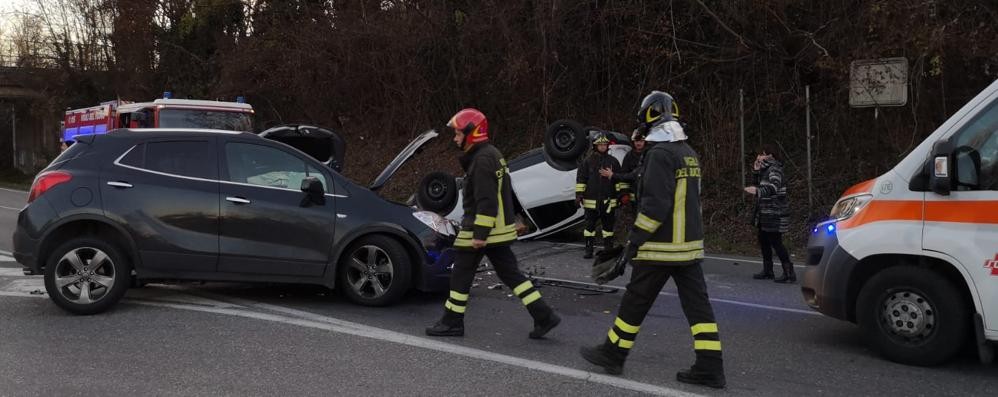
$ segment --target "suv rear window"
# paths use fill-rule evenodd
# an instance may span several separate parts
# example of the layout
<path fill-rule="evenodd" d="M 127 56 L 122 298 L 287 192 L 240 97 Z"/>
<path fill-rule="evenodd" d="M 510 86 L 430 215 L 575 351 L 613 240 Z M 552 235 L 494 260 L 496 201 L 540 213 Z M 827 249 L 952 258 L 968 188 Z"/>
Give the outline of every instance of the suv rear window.
<path fill-rule="evenodd" d="M 146 143 L 145 157 L 143 168 L 150 170 L 174 175 L 214 180 L 218 180 L 218 170 L 213 145 L 208 141 L 164 141 Z"/>
<path fill-rule="evenodd" d="M 135 146 L 119 161 L 121 164 L 140 168 L 144 166 L 144 162 L 145 144 L 140 144 Z"/>

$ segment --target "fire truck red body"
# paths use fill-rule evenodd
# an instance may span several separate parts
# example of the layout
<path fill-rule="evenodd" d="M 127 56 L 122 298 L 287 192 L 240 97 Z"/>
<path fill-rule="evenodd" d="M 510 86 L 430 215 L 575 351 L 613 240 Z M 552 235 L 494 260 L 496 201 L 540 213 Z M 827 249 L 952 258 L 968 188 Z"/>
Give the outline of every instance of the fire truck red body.
<path fill-rule="evenodd" d="M 63 141 L 72 142 L 77 135 L 94 134 L 101 134 L 117 128 L 198 128 L 243 131 L 252 131 L 253 108 L 240 100 L 233 102 L 181 99 L 170 99 L 168 93 L 164 98 L 140 103 L 119 100 L 104 102 L 97 106 L 66 111 L 64 120 Z"/>

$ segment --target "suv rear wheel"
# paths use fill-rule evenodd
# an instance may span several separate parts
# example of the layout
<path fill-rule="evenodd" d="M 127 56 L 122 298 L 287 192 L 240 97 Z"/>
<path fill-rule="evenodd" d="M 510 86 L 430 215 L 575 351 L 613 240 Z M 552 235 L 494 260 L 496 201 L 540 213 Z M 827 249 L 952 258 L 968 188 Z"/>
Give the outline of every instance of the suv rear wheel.
<path fill-rule="evenodd" d="M 78 237 L 65 242 L 54 251 L 47 260 L 44 276 L 46 291 L 55 304 L 65 310 L 75 314 L 89 315 L 104 312 L 116 304 L 123 296 L 130 284 L 130 265 L 120 249 L 113 245 L 93 237 Z"/>
<path fill-rule="evenodd" d="M 349 247 L 338 265 L 338 274 L 337 281 L 342 292 L 348 299 L 356 303 L 369 306 L 384 306 L 398 301 L 408 289 L 411 281 L 411 262 L 403 246 L 392 238 L 380 235 L 364 236 Z"/>

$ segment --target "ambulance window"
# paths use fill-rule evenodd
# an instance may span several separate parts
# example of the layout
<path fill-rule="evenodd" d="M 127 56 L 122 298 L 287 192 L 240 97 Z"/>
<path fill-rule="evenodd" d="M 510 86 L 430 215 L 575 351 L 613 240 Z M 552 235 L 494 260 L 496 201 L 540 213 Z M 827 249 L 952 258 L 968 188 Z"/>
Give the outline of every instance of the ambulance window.
<path fill-rule="evenodd" d="M 957 186 L 958 190 L 998 190 L 998 100 L 994 101 L 960 132 L 959 131 L 953 141 L 957 156 L 957 177 L 962 181 L 971 180 L 973 175 L 972 167 L 978 170 L 976 183 L 969 187 L 963 184 Z"/>

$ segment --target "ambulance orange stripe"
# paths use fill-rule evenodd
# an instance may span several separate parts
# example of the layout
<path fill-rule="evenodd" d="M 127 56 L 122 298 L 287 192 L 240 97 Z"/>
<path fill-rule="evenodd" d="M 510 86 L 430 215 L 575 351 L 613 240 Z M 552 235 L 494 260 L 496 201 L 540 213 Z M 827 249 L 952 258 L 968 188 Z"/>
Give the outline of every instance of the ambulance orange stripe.
<path fill-rule="evenodd" d="M 859 183 L 847 189 L 843 195 L 843 197 L 863 193 L 870 193 L 877 179 L 871 179 L 866 181 Z"/>
<path fill-rule="evenodd" d="M 998 201 L 926 201 L 925 214 L 926 221 L 983 224 L 998 224 Z"/>
<path fill-rule="evenodd" d="M 838 224 L 838 228 L 851 228 L 874 222 L 885 221 L 920 221 L 961 223 L 982 224 L 998 224 L 998 201 L 924 201 L 924 219 L 923 215 L 923 201 L 901 201 L 875 200 L 853 217 Z"/>
<path fill-rule="evenodd" d="M 922 217 L 923 201 L 898 201 L 874 200 L 858 213 L 852 217 L 838 224 L 839 229 L 856 227 L 870 223 L 882 221 L 921 221 Z"/>

